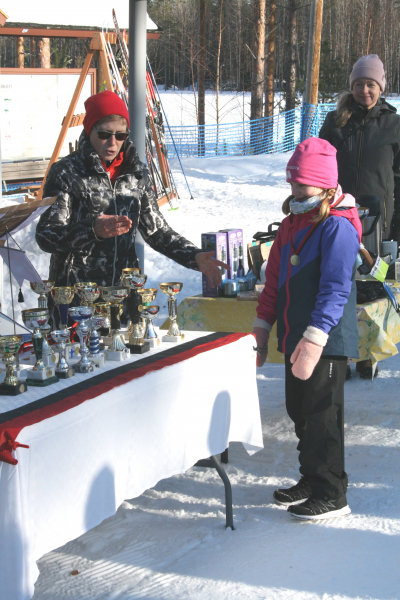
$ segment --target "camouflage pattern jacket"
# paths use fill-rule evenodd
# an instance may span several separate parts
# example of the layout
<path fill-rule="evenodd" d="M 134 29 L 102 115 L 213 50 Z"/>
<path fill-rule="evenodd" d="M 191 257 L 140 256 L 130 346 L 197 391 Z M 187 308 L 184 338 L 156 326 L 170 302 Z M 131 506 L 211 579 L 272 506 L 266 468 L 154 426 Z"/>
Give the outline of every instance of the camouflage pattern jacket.
<path fill-rule="evenodd" d="M 135 244 L 135 232 L 139 231 L 149 246 L 185 267 L 198 270 L 194 255 L 201 251 L 192 243 L 171 229 L 159 210 L 147 168 L 139 159 L 134 146 L 128 138 L 122 148 L 124 155 L 123 169 L 113 185 L 96 152 L 91 145 L 84 131 L 80 137 L 78 150 L 51 166 L 44 189 L 44 197 L 56 196 L 56 201 L 40 218 L 36 232 L 36 241 L 42 250 L 51 254 L 49 280 L 55 281 L 56 286 L 72 285 L 80 281 L 92 281 L 104 286 L 119 285 L 122 268 L 138 266 Z M 94 221 L 99 214 L 114 215 L 126 215 L 132 220 L 132 228 L 127 234 L 107 239 L 97 239 L 93 229 Z"/>

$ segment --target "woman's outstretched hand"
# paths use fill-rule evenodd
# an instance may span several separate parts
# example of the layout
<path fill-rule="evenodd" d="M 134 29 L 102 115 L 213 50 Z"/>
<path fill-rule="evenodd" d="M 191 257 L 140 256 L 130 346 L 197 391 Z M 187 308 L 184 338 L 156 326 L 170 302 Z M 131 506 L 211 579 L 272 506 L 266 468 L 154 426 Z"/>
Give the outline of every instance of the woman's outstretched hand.
<path fill-rule="evenodd" d="M 222 276 L 221 272 L 220 267 L 224 268 L 228 270 L 230 269 L 229 265 L 219 260 L 213 258 L 214 252 L 203 252 L 196 254 L 195 259 L 199 269 L 207 278 L 209 282 L 211 287 L 218 287 L 222 281 Z"/>

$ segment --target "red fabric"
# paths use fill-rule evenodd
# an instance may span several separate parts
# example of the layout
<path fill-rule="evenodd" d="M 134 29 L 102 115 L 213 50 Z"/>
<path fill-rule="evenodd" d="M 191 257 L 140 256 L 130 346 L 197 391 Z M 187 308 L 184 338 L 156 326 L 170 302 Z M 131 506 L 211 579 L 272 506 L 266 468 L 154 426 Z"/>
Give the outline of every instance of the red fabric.
<path fill-rule="evenodd" d="M 338 182 L 338 170 L 336 156 L 337 150 L 330 143 L 325 140 L 317 138 L 309 138 L 298 144 L 295 150 L 287 165 L 286 172 L 286 181 L 289 183 L 295 182 L 306 185 L 315 186 L 325 189 L 337 188 Z"/>
<path fill-rule="evenodd" d="M 124 155 L 122 150 L 117 157 L 113 160 L 109 166 L 107 166 L 104 160 L 100 156 L 102 164 L 107 172 L 109 173 L 111 182 L 114 183 L 116 179 L 121 173 L 124 159 Z"/>
<path fill-rule="evenodd" d="M 128 383 L 143 376 L 147 373 L 157 371 L 200 354 L 234 342 L 250 334 L 247 333 L 232 333 L 211 342 L 202 343 L 200 338 L 198 345 L 182 353 L 162 359 L 152 364 L 116 376 L 107 381 L 89 388 L 72 396 L 63 399 L 58 402 L 13 419 L 0 425 L 0 460 L 9 464 L 16 465 L 18 461 L 11 455 L 11 451 L 19 446 L 28 447 L 20 444 L 15 440 L 23 428 L 37 423 L 60 414 L 113 389 L 114 388 Z"/>
<path fill-rule="evenodd" d="M 96 122 L 107 116 L 114 115 L 120 115 L 126 119 L 129 127 L 129 112 L 123 100 L 115 93 L 111 91 L 104 91 L 89 97 L 84 103 L 86 114 L 83 123 L 84 129 L 88 136 Z"/>

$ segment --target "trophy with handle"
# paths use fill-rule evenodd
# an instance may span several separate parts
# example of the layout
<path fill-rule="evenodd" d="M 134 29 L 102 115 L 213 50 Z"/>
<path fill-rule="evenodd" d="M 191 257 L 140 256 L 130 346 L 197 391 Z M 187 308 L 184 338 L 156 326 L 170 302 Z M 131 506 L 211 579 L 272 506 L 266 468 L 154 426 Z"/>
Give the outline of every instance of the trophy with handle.
<path fill-rule="evenodd" d="M 17 335 L 0 336 L 0 356 L 5 364 L 6 366 L 6 373 L 5 378 L 2 384 L 0 384 L 0 395 L 6 395 L 15 396 L 27 391 L 27 386 L 25 382 L 19 381 L 14 372 L 13 363 L 20 347 L 22 341 L 22 337 Z"/>
<path fill-rule="evenodd" d="M 54 341 L 57 345 L 57 349 L 59 356 L 58 364 L 57 364 L 55 372 L 56 376 L 60 379 L 66 379 L 72 377 L 74 373 L 73 369 L 69 365 L 65 356 L 66 352 L 66 344 L 69 339 L 69 329 L 63 329 L 61 330 L 55 330 L 51 332 L 51 336 Z"/>
<path fill-rule="evenodd" d="M 30 282 L 30 286 L 33 292 L 39 294 L 38 303 L 38 307 L 46 309 L 48 308 L 48 301 L 47 296 L 53 288 L 55 284 L 55 282 L 47 280 L 42 281 L 44 282 Z"/>
<path fill-rule="evenodd" d="M 100 293 L 103 299 L 111 305 L 110 308 L 111 331 L 112 341 L 105 353 L 106 360 L 117 361 L 125 360 L 129 357 L 129 352 L 124 342 L 121 337 L 120 328 L 120 304 L 129 296 L 129 290 L 127 287 L 115 286 L 100 286 Z"/>
<path fill-rule="evenodd" d="M 47 330 L 47 326 L 49 318 L 49 309 L 35 308 L 37 309 L 26 309 L 21 311 L 22 319 L 27 328 L 33 330 L 32 341 L 36 359 L 35 365 L 29 372 L 26 382 L 28 386 L 44 387 L 58 382 L 58 378 L 55 374 L 55 367 L 45 365 L 42 359 L 43 339 L 42 329 Z"/>
<path fill-rule="evenodd" d="M 168 296 L 168 311 L 170 322 L 170 326 L 167 334 L 162 337 L 162 341 L 176 343 L 184 340 L 184 336 L 181 332 L 177 323 L 177 305 L 176 296 L 181 290 L 183 286 L 183 283 L 177 282 L 166 282 L 160 284 L 160 288 L 163 293 Z"/>
<path fill-rule="evenodd" d="M 88 358 L 89 352 L 87 345 L 89 329 L 86 323 L 91 317 L 93 313 L 93 307 L 89 306 L 79 306 L 77 307 L 71 307 L 67 310 L 69 315 L 78 325 L 76 331 L 80 341 L 80 346 L 79 351 L 81 358 L 79 362 L 73 366 L 75 373 L 86 373 L 93 372 L 96 365 Z"/>
<path fill-rule="evenodd" d="M 130 315 L 132 323 L 132 329 L 127 346 L 132 354 L 141 354 L 150 351 L 150 345 L 145 342 L 143 328 L 140 323 L 141 316 L 137 305 L 129 307 L 131 308 Z M 123 269 L 121 277 L 121 282 L 131 290 L 138 292 L 142 290 L 147 280 L 147 276 L 138 269 Z"/>

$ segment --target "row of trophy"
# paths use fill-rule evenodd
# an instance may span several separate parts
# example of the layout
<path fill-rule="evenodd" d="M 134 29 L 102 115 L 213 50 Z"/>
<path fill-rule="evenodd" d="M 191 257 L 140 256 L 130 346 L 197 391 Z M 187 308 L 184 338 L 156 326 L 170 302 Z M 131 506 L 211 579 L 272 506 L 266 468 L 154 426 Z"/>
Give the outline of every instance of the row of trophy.
<path fill-rule="evenodd" d="M 18 380 L 13 369 L 14 356 L 18 353 L 22 337 L 17 335 L 0 337 L 0 355 L 6 366 L 6 377 L 0 387 L 0 394 L 15 395 L 22 393 L 30 386 L 46 386 L 71 377 L 76 373 L 88 373 L 104 365 L 105 360 L 112 361 L 126 360 L 130 354 L 142 354 L 156 347 L 160 342 L 152 322 L 161 308 L 153 303 L 159 290 L 152 288 L 144 288 L 148 277 L 137 268 L 127 268 L 122 271 L 120 286 L 100 286 L 92 282 L 81 282 L 71 286 L 55 287 L 54 282 L 31 283 L 31 289 L 39 295 L 38 308 L 22 310 L 22 319 L 26 327 L 31 330 L 35 364 L 28 372 L 26 383 Z M 177 323 L 177 306 L 176 295 L 182 290 L 182 283 L 168 282 L 160 284 L 161 291 L 168 296 L 169 330 L 162 340 L 168 342 L 178 342 L 184 339 Z M 129 340 L 125 342 L 124 333 L 120 331 L 120 315 L 122 311 L 122 303 L 130 294 L 133 289 L 138 294 L 140 303 L 133 301 L 130 306 Z M 76 323 L 76 332 L 79 338 L 79 350 L 80 360 L 71 367 L 68 362 L 67 349 L 71 350 L 70 333 L 68 326 L 68 316 Z M 58 308 L 60 317 L 60 329 L 52 331 L 49 322 L 50 315 L 46 296 L 50 293 Z M 100 349 L 99 331 L 108 347 L 104 354 Z M 56 345 L 57 357 L 47 340 L 49 332 Z M 80 306 L 69 307 L 75 294 L 80 298 Z M 101 297 L 104 302 L 95 302 Z"/>

